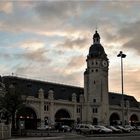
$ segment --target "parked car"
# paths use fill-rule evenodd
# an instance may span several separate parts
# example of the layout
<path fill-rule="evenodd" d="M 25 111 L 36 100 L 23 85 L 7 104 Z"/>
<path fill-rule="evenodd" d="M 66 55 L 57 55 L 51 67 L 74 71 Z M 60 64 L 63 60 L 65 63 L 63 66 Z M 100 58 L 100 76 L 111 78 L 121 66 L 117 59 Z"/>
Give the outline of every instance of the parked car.
<path fill-rule="evenodd" d="M 110 129 L 104 126 L 98 125 L 95 126 L 95 127 L 100 129 L 100 131 L 98 132 L 103 133 L 110 133 L 114 132 Z"/>
<path fill-rule="evenodd" d="M 108 126 L 106 127 L 110 129 L 114 132 L 112 133 L 121 133 L 122 131 L 122 130 L 117 128 L 113 126 Z"/>
<path fill-rule="evenodd" d="M 99 130 L 101 129 L 94 127 L 96 126 L 94 126 L 90 124 L 78 124 L 76 128 L 76 132 L 87 134 L 99 133 Z"/>
<path fill-rule="evenodd" d="M 70 126 L 66 125 L 63 125 L 59 127 L 59 131 L 66 132 L 71 132 L 72 128 Z"/>
<path fill-rule="evenodd" d="M 140 131 L 140 126 L 136 126 L 136 130 Z"/>
<path fill-rule="evenodd" d="M 45 130 L 46 129 L 45 126 L 40 126 L 36 128 L 39 130 Z"/>
<path fill-rule="evenodd" d="M 126 128 L 122 126 L 119 125 L 115 127 L 122 130 L 122 132 L 130 133 L 131 131 L 131 129 L 130 128 Z"/>
<path fill-rule="evenodd" d="M 130 125 L 126 125 L 123 127 L 131 129 L 131 131 L 135 129 L 135 127 Z"/>
<path fill-rule="evenodd" d="M 36 128 L 39 130 L 51 130 L 51 126 L 47 125 L 43 125 L 45 126 L 40 126 Z"/>
<path fill-rule="evenodd" d="M 52 126 L 46 125 L 45 128 L 46 126 L 46 130 L 52 130 L 54 128 Z"/>
<path fill-rule="evenodd" d="M 91 125 L 92 129 L 92 132 L 95 133 L 99 133 L 100 132 L 100 128 L 98 128 L 93 125 Z"/>

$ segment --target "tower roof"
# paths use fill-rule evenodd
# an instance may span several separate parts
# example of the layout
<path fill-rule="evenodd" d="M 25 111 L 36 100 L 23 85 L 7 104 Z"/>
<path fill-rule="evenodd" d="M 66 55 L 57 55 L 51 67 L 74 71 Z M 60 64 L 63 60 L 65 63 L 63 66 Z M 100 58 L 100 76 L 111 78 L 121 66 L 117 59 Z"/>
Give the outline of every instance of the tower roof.
<path fill-rule="evenodd" d="M 105 54 L 105 52 L 103 46 L 100 44 L 95 44 L 91 45 L 91 46 L 89 50 L 89 57 L 100 57 Z"/>
<path fill-rule="evenodd" d="M 99 57 L 103 57 L 107 58 L 107 56 L 102 45 L 100 43 L 100 36 L 98 32 L 97 31 L 96 29 L 94 36 L 93 34 L 93 43 L 90 48 L 89 50 L 89 54 L 88 57 L 90 58 Z"/>

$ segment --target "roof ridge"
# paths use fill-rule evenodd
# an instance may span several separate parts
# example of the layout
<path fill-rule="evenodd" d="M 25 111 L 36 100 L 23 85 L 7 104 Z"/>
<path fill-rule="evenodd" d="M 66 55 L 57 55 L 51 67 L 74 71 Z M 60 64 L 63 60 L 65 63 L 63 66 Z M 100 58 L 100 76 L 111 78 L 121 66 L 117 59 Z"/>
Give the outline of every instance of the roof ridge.
<path fill-rule="evenodd" d="M 21 77 L 17 76 L 4 76 L 2 77 L 7 77 L 20 79 L 34 81 L 35 82 L 48 83 L 56 85 L 60 85 L 64 86 L 78 88 L 83 89 L 85 88 L 78 86 L 80 87 L 71 85 L 61 83 L 53 82 L 46 81 L 44 80 L 45 81 L 42 80 L 29 78 L 22 77 L 20 76 Z"/>

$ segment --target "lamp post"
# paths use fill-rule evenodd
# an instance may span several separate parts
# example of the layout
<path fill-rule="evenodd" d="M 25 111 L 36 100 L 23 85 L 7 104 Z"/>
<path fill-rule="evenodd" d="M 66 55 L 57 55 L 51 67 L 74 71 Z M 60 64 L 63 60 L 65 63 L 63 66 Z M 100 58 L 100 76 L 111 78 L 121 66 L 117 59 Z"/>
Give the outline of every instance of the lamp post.
<path fill-rule="evenodd" d="M 124 54 L 123 53 L 121 50 L 120 53 L 116 56 L 121 58 L 121 79 L 122 93 L 122 124 L 124 127 L 124 96 L 123 93 L 124 95 L 124 91 L 123 84 L 124 84 L 123 79 L 123 58 L 124 58 L 127 56 Z"/>

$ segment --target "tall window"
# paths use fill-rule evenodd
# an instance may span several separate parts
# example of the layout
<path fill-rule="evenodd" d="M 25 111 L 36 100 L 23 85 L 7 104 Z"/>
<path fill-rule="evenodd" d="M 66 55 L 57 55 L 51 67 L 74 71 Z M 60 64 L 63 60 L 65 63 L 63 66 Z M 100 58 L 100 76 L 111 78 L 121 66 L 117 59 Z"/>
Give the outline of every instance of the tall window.
<path fill-rule="evenodd" d="M 96 101 L 96 99 L 93 99 L 94 104 Z"/>
<path fill-rule="evenodd" d="M 77 113 L 80 113 L 81 109 L 80 111 L 80 107 L 77 107 Z"/>
<path fill-rule="evenodd" d="M 48 105 L 44 105 L 44 111 L 48 111 L 49 109 Z"/>
<path fill-rule="evenodd" d="M 97 108 L 93 108 L 93 113 L 98 113 L 98 109 Z"/>

